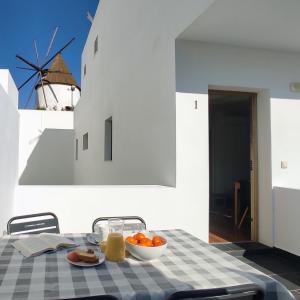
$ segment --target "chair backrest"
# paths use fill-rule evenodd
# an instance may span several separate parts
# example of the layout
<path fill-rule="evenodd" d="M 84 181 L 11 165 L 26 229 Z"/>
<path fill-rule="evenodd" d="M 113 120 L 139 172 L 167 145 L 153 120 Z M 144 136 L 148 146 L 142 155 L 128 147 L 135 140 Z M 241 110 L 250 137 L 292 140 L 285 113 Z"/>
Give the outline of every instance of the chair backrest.
<path fill-rule="evenodd" d="M 247 284 L 245 285 L 241 285 L 225 288 L 202 289 L 200 290 L 192 290 L 176 292 L 169 297 L 168 300 L 195 299 L 208 300 L 212 299 L 219 300 L 260 300 L 264 300 L 264 293 L 262 289 L 258 285 L 254 284 Z"/>
<path fill-rule="evenodd" d="M 106 300 L 120 300 L 117 297 L 109 295 L 102 295 L 100 296 L 92 296 L 78 297 L 80 298 L 76 297 L 76 299 L 77 300 L 103 300 L 101 299 Z M 62 300 L 69 300 L 73 299 L 74 300 L 75 298 L 65 298 Z"/>
<path fill-rule="evenodd" d="M 16 216 L 10 219 L 7 224 L 7 234 L 37 234 L 46 232 L 47 233 L 60 233 L 58 220 L 57 216 L 53 213 L 49 212 L 44 212 L 46 213 L 30 214 L 31 215 Z"/>
<path fill-rule="evenodd" d="M 142 218 L 138 216 L 120 216 L 116 217 L 100 217 L 94 220 L 93 224 L 92 225 L 92 232 L 95 232 L 95 228 L 98 223 L 104 223 L 108 221 L 108 219 L 113 218 L 118 218 L 124 220 L 124 230 L 132 230 L 136 228 L 141 230 L 146 229 L 146 223 L 143 218 Z"/>

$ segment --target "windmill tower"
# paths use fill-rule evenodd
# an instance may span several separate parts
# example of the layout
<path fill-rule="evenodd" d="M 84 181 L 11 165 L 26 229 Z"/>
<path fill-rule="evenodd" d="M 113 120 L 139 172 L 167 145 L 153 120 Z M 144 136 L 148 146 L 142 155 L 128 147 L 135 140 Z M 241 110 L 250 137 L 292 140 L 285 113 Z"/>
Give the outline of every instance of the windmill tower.
<path fill-rule="evenodd" d="M 36 63 L 33 63 L 17 54 L 16 57 L 26 64 L 26 67 L 16 67 L 28 71 L 32 71 L 33 73 L 29 78 L 18 87 L 19 90 L 29 83 L 33 78 L 37 78 L 26 100 L 24 108 L 27 108 L 31 100 L 34 91 L 36 91 L 36 103 L 35 108 L 41 110 L 49 110 L 68 111 L 73 110 L 80 97 L 80 88 L 66 65 L 62 57 L 62 53 L 76 38 L 72 39 L 60 49 L 49 59 L 48 58 L 56 35 L 58 30 L 58 26 L 55 30 L 46 53 L 43 63 L 41 65 L 36 41 L 34 41 L 34 47 L 36 59 Z M 50 67 L 47 66 L 51 63 Z"/>
<path fill-rule="evenodd" d="M 39 81 L 35 87 L 37 97 L 36 101 L 36 105 L 37 109 L 48 110 L 56 110 L 60 111 L 67 110 L 73 110 L 79 100 L 80 96 L 80 88 L 72 75 L 69 70 L 62 57 L 61 53 L 58 53 L 55 57 L 50 67 L 43 78 Z"/>

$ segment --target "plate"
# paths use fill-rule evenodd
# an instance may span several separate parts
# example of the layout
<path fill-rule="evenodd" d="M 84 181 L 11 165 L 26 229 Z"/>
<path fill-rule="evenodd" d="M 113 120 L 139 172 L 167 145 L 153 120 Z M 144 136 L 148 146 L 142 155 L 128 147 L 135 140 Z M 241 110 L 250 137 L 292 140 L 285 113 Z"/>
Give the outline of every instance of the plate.
<path fill-rule="evenodd" d="M 103 240 L 102 235 L 97 233 L 90 233 L 86 235 L 87 241 L 92 244 L 94 245 L 98 245 L 100 241 L 101 242 Z"/>
<path fill-rule="evenodd" d="M 97 266 L 101 264 L 105 261 L 105 256 L 104 254 L 97 251 L 96 253 L 95 251 L 95 256 L 96 254 L 99 258 L 99 261 L 95 263 L 88 263 L 80 261 L 78 262 L 74 262 L 68 259 L 67 257 L 68 253 L 65 258 L 67 261 L 68 262 L 73 265 L 80 267 L 92 267 Z"/>

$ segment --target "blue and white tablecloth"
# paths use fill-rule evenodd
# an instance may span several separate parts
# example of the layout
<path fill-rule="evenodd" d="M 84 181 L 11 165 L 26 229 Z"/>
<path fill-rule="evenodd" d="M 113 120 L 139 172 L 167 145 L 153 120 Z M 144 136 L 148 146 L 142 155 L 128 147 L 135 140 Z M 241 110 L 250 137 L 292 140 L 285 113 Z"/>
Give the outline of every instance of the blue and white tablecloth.
<path fill-rule="evenodd" d="M 164 299 L 172 293 L 182 290 L 232 286 L 250 283 L 258 283 L 267 291 L 267 299 L 293 299 L 285 288 L 277 282 L 232 256 L 213 247 L 182 230 L 167 230 L 154 232 L 166 238 L 168 242 L 167 252 L 160 258 L 150 262 L 141 262 L 129 257 L 122 263 L 116 263 L 106 262 L 96 267 L 82 268 L 71 265 L 65 259 L 68 250 L 61 250 L 31 258 L 24 258 L 11 244 L 23 236 L 10 236 L 0 239 L 0 299 L 28 299 L 32 300 L 39 299 L 57 299 L 72 298 L 96 295 L 113 295 L 120 299 Z M 80 245 L 92 248 L 87 242 L 85 234 L 67 234 L 66 237 L 70 238 Z"/>

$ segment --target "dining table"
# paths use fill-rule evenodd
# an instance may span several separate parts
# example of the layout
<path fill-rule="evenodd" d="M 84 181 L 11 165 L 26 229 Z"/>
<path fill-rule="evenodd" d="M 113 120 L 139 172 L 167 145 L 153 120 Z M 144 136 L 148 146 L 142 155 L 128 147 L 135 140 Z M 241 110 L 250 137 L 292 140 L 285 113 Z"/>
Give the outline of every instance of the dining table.
<path fill-rule="evenodd" d="M 96 267 L 79 267 L 71 264 L 65 259 L 69 249 L 63 249 L 33 257 L 26 258 L 13 247 L 12 243 L 27 236 L 21 235 L 4 236 L 0 240 L 0 299 L 28 299 L 32 300 L 39 299 L 73 299 L 98 295 L 112 295 L 119 299 L 165 299 L 172 294 L 178 291 L 236 286 L 246 284 L 257 284 L 265 291 L 265 299 L 280 300 L 294 299 L 288 290 L 278 282 L 236 258 L 203 241 L 191 234 L 181 229 L 155 231 L 151 233 L 164 237 L 167 241 L 167 248 L 164 254 L 157 259 L 150 261 L 140 261 L 129 255 L 123 262 L 117 263 L 106 261 Z M 81 247 L 98 248 L 87 241 L 87 234 L 62 234 L 72 240 Z"/>

